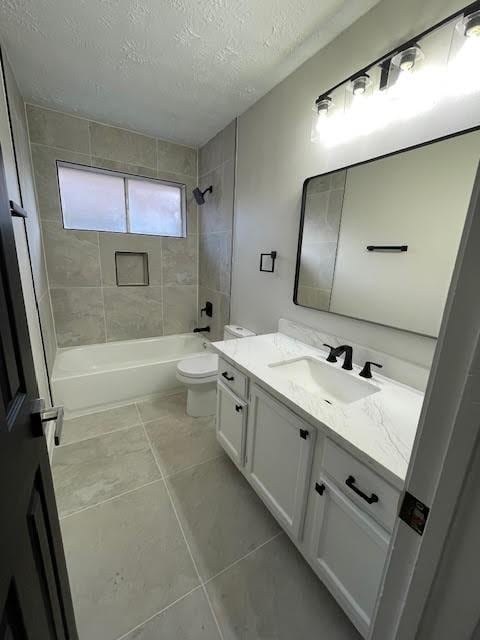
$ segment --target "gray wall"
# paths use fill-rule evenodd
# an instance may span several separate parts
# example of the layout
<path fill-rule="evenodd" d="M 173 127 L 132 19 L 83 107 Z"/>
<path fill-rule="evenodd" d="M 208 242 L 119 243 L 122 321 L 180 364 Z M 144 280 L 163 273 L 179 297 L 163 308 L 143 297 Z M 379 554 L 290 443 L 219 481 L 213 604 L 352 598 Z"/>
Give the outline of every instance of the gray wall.
<path fill-rule="evenodd" d="M 279 317 L 285 317 L 366 346 L 426 366 L 430 365 L 436 341 L 412 334 L 322 312 L 298 307 L 292 304 L 302 186 L 305 178 L 388 152 L 397 147 L 444 133 L 454 125 L 454 115 L 435 120 L 431 114 L 392 127 L 330 151 L 311 142 L 312 107 L 317 96 L 406 40 L 462 7 L 466 3 L 450 0 L 403 0 L 384 0 L 293 73 L 238 118 L 236 189 L 232 286 L 232 320 L 259 332 L 274 331 Z M 278 267 L 275 274 L 260 274 L 257 269 L 260 251 L 278 250 Z"/>
<path fill-rule="evenodd" d="M 196 321 L 198 282 L 197 208 L 191 195 L 197 176 L 197 150 L 48 109 L 27 104 L 27 113 L 36 187 L 45 247 L 48 275 L 58 346 L 63 347 L 181 333 L 191 331 Z M 183 183 L 187 188 L 187 238 L 183 239 L 100 232 L 63 230 L 56 174 L 56 159 L 125 172 L 141 176 L 162 178 Z M 143 287 L 117 287 L 115 281 L 114 256 L 116 250 L 147 252 L 149 257 L 150 286 Z"/>
<path fill-rule="evenodd" d="M 210 339 L 214 341 L 223 338 L 223 326 L 229 322 L 230 310 L 232 239 L 234 204 L 236 140 L 236 121 L 233 121 L 199 150 L 199 181 L 202 191 L 212 184 L 214 193 L 206 195 L 206 203 L 199 208 L 199 323 L 203 326 L 210 323 L 211 329 Z M 200 310 L 208 299 L 213 305 L 213 318 L 200 317 Z"/>

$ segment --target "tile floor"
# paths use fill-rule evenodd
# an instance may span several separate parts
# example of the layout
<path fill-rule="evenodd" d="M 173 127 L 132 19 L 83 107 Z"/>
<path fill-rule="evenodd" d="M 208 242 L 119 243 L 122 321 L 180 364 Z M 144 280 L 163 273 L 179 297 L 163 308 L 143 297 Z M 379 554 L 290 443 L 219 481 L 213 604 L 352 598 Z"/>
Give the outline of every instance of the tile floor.
<path fill-rule="evenodd" d="M 331 596 L 314 575 L 250 487 L 216 443 L 213 418 L 192 419 L 185 414 L 185 398 L 182 394 L 146 401 L 65 421 L 62 445 L 55 451 L 53 473 L 80 640 L 331 640 L 358 640 L 359 636 Z"/>

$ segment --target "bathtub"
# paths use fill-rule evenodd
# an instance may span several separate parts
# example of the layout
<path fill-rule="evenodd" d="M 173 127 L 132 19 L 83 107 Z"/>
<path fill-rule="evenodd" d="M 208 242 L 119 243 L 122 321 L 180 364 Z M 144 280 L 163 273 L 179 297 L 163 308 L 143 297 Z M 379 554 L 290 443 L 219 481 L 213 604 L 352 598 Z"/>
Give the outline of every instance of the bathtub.
<path fill-rule="evenodd" d="M 202 337 L 195 334 L 183 334 L 162 337 L 123 341 L 69 348 L 59 349 L 55 360 L 52 377 L 52 387 L 55 404 L 64 405 L 66 414 L 70 417 L 94 410 L 98 407 L 112 407 L 127 403 L 136 399 L 156 394 L 170 394 L 181 388 L 175 374 L 178 361 L 188 356 L 204 353 L 208 344 Z"/>

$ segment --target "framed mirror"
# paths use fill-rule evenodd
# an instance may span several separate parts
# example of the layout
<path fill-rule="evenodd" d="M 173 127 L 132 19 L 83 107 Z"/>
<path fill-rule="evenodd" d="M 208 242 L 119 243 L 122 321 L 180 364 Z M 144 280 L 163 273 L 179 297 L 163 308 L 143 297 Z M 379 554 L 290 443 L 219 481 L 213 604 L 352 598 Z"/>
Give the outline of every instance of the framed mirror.
<path fill-rule="evenodd" d="M 294 294 L 294 304 L 385 325 L 437 338 L 480 157 L 480 131 L 475 130 L 310 178 L 304 181 Z"/>

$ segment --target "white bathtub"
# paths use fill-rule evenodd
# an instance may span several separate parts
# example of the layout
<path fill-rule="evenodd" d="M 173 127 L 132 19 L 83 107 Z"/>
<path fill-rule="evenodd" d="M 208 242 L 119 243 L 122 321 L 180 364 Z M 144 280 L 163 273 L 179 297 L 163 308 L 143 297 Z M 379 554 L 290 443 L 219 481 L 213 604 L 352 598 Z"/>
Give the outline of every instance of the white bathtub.
<path fill-rule="evenodd" d="M 156 394 L 170 394 L 180 388 L 175 374 L 178 361 L 190 355 L 204 353 L 206 347 L 205 339 L 195 334 L 183 334 L 163 337 L 142 339 L 59 349 L 55 360 L 52 378 L 52 386 L 55 403 L 64 405 L 66 413 L 70 416 L 93 410 L 97 407 L 121 405 L 138 398 Z"/>

